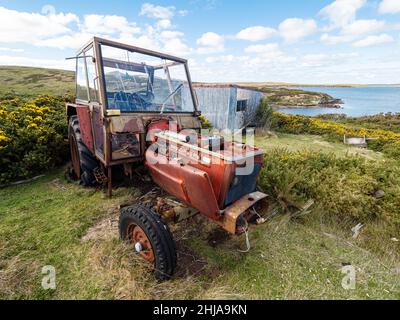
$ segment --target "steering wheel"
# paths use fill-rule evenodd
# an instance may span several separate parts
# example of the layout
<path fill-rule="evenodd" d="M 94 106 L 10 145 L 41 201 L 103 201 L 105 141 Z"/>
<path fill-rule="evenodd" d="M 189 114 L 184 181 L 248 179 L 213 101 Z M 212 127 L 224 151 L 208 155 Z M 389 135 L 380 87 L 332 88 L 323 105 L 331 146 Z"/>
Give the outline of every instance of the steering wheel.
<path fill-rule="evenodd" d="M 129 93 L 122 91 L 118 91 L 114 96 L 114 104 L 116 107 L 126 111 L 145 110 L 146 110 L 151 103 L 150 103 L 137 93 Z M 123 105 L 118 107 L 118 106 L 122 101 Z"/>
<path fill-rule="evenodd" d="M 151 103 L 153 102 L 155 97 L 153 92 L 152 92 L 148 90 L 141 90 L 134 93 L 137 95 L 144 100 L 145 100 L 145 102 Z"/>

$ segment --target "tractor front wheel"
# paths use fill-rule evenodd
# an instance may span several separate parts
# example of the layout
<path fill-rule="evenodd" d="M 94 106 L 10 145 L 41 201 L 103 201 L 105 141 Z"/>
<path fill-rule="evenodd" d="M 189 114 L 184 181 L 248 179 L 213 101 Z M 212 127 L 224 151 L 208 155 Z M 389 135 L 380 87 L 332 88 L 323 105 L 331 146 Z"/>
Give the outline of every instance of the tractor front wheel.
<path fill-rule="evenodd" d="M 167 225 L 160 215 L 159 215 L 148 206 L 141 204 L 136 204 L 121 209 L 119 223 L 120 238 L 128 243 L 133 247 L 134 251 L 151 264 L 154 269 L 154 274 L 157 279 L 162 281 L 167 280 L 173 275 L 177 262 L 177 258 L 175 244 L 171 233 Z"/>

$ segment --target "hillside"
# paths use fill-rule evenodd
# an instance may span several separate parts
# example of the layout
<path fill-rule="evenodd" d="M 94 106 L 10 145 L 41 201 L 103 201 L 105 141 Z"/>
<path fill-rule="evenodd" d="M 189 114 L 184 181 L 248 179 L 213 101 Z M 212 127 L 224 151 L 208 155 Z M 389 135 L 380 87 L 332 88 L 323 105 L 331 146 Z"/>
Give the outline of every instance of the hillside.
<path fill-rule="evenodd" d="M 12 93 L 25 96 L 31 96 L 40 94 L 61 95 L 74 92 L 74 72 L 64 70 L 40 68 L 15 66 L 0 66 L 0 95 L 8 93 Z"/>

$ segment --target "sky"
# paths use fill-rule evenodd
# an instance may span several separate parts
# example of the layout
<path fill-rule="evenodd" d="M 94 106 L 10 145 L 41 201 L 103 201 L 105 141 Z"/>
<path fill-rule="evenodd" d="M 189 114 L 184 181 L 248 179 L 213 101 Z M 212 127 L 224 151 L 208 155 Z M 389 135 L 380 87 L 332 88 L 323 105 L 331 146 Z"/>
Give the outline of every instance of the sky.
<path fill-rule="evenodd" d="M 140 1 L 132 0 L 95 1 L 91 0 L 47 1 L 16 0 L 0 1 L 0 65 L 18 65 L 68 69 L 74 70 L 74 60 L 65 60 L 66 57 L 74 56 L 77 50 L 95 35 L 150 49 L 168 53 L 188 59 L 193 81 L 218 82 L 286 82 L 308 84 L 329 84 L 348 83 L 371 84 L 389 84 L 400 83 L 400 0 L 251 0 L 243 1 L 221 0 L 177 0 L 173 1 L 155 0 Z"/>

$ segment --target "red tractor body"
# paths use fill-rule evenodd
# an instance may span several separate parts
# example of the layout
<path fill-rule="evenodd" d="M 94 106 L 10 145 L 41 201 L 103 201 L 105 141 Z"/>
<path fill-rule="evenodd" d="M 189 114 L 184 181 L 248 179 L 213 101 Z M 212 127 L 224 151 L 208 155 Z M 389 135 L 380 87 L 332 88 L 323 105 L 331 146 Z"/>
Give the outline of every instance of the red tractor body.
<path fill-rule="evenodd" d="M 221 136 L 201 133 L 200 115 L 186 60 L 168 55 L 95 37 L 76 55 L 77 67 L 76 71 L 77 93 L 76 104 L 67 104 L 67 113 L 73 173 L 85 185 L 107 182 L 110 196 L 112 185 L 112 166 L 123 166 L 125 173 L 131 175 L 136 165 L 144 164 L 155 183 L 186 206 L 206 216 L 233 234 L 241 234 L 246 228 L 249 209 L 266 195 L 256 190 L 257 178 L 263 162 L 263 152 L 257 148 L 225 139 Z M 156 267 L 158 262 L 154 251 L 157 243 L 150 230 L 146 230 L 146 225 L 141 219 L 145 216 L 157 225 L 157 218 L 150 213 L 143 215 L 144 207 L 136 206 L 121 213 L 120 233 L 122 238 L 132 240 L 136 250 L 148 259 L 152 259 Z M 143 254 L 147 244 L 153 254 Z M 175 259 L 171 258 L 169 267 L 173 269 Z M 162 228 L 155 227 L 157 232 L 162 233 Z M 165 245 L 164 250 L 172 248 Z"/>

